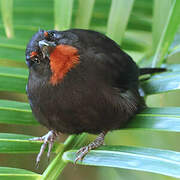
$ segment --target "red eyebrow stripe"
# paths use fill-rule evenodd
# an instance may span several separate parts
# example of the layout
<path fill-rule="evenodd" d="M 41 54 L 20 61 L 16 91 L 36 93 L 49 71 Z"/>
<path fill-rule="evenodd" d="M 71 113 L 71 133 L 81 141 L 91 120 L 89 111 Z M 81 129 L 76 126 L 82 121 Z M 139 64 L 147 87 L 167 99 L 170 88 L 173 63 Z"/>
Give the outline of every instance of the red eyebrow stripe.
<path fill-rule="evenodd" d="M 45 38 L 46 37 L 48 37 L 48 32 L 46 30 L 44 33 Z"/>
<path fill-rule="evenodd" d="M 30 56 L 31 58 L 37 55 L 37 52 L 34 51 L 30 53 Z"/>

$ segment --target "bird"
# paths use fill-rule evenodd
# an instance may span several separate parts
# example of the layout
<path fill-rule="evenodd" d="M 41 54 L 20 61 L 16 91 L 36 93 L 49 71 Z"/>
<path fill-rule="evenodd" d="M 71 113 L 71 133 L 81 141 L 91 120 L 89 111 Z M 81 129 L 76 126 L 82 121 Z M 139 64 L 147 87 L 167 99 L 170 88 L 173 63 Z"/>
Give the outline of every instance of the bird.
<path fill-rule="evenodd" d="M 27 45 L 25 55 L 29 73 L 26 91 L 33 114 L 38 121 L 50 131 L 42 137 L 33 138 L 32 140 L 43 141 L 40 151 L 36 159 L 36 163 L 39 164 L 42 154 L 48 144 L 48 150 L 47 157 L 49 158 L 52 147 L 55 140 L 60 133 L 69 134 L 79 134 L 84 132 L 93 134 L 97 134 L 97 138 L 92 142 L 86 146 L 82 147 L 77 153 L 76 162 L 83 159 L 89 151 L 103 145 L 105 136 L 110 131 L 121 129 L 126 127 L 133 117 L 147 107 L 144 100 L 139 91 L 139 76 L 145 74 L 149 74 L 166 71 L 164 68 L 139 68 L 138 66 L 128 54 L 123 51 L 117 43 L 101 33 L 93 30 L 75 29 L 64 30 L 66 31 L 48 30 L 40 30 L 34 34 Z"/>

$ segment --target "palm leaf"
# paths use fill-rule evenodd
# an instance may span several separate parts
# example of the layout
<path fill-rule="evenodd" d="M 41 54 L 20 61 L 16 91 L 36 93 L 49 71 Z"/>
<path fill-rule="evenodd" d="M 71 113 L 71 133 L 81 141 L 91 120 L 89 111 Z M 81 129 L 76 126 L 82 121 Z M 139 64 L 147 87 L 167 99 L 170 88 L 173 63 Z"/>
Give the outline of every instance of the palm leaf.
<path fill-rule="evenodd" d="M 9 180 L 12 179 L 12 176 L 14 180 L 24 180 L 25 177 L 28 180 L 39 180 L 41 179 L 41 175 L 27 170 L 14 168 L 4 167 L 0 167 L 0 178 L 5 180 Z M 11 174 L 9 173 L 10 171 L 11 173 Z"/>
<path fill-rule="evenodd" d="M 84 158 L 82 162 L 78 162 L 78 164 L 96 166 L 103 166 L 119 168 L 123 168 L 151 172 L 165 175 L 177 178 L 180 178 L 180 153 L 178 152 L 148 148 L 129 147 L 121 146 L 105 146 L 103 147 L 97 149 L 99 150 L 93 150 Z M 64 152 L 63 159 L 66 162 L 74 162 L 74 161 L 76 157 L 76 151 L 74 150 Z"/>
<path fill-rule="evenodd" d="M 148 57 L 153 48 L 154 57 L 152 55 L 149 62 L 145 57 L 144 64 L 152 63 L 152 58 L 154 63 L 160 65 L 165 59 L 165 55 L 169 53 L 178 52 L 178 41 L 169 49 L 170 44 L 173 40 L 175 34 L 179 23 L 178 19 L 180 6 L 178 0 L 155 1 L 154 6 L 151 0 L 134 0 L 130 1 L 118 0 L 75 1 L 71 0 L 55 0 L 53 5 L 51 0 L 22 1 L 14 0 L 13 5 L 11 0 L 5 2 L 1 0 L 1 10 L 3 21 L 0 18 L 0 91 L 4 91 L 10 93 L 18 93 L 25 94 L 25 88 L 27 81 L 28 72 L 24 62 L 24 53 L 26 45 L 31 37 L 39 28 L 46 29 L 65 29 L 71 27 L 91 28 L 107 34 L 117 42 L 121 43 L 121 47 L 133 57 L 138 62 L 143 56 Z M 116 146 L 105 146 L 88 154 L 80 164 L 84 165 L 103 166 L 129 169 L 133 169 L 161 174 L 179 178 L 179 153 L 174 151 L 149 148 L 144 148 Z M 41 174 L 37 174 L 26 170 L 0 167 L 0 176 L 4 179 L 9 179 L 12 177 L 15 179 L 47 179 L 55 180 L 62 172 L 64 168 L 69 162 L 73 162 L 75 154 L 75 149 L 79 148 L 82 143 L 86 138 L 86 133 L 79 136 L 71 136 L 62 144 L 55 144 L 53 152 L 57 154 L 45 171 Z M 180 107 L 164 107 L 162 108 L 149 108 L 138 114 L 129 124 L 127 128 L 131 131 L 137 130 L 165 131 L 171 133 L 180 131 Z M 168 71 L 163 73 L 154 75 L 145 80 L 141 80 L 141 86 L 147 95 L 167 92 L 179 89 L 180 74 L 179 65 L 170 65 L 166 64 Z M 6 124 L 39 125 L 34 119 L 28 104 L 23 102 L 13 101 L 7 97 L 6 100 L 0 100 L 0 123 Z M 41 143 L 27 140 L 32 136 L 8 133 L 0 133 L 0 153 L 37 153 L 40 147 Z M 167 12 L 159 11 L 161 4 L 167 8 Z M 12 37 L 14 32 L 15 38 L 8 39 L 4 36 Z M 161 19 L 159 13 L 165 13 Z M 5 32 L 1 30 L 4 25 Z M 153 42 L 150 36 L 153 35 Z M 151 28 L 154 30 L 152 35 Z M 8 21 L 4 20 L 8 17 Z"/>

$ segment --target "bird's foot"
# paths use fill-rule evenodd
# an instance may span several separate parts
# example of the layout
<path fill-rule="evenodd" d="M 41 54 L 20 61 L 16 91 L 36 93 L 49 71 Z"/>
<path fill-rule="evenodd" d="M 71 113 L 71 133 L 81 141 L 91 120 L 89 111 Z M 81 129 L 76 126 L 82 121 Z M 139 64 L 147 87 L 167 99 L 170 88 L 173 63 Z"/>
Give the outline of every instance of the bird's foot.
<path fill-rule="evenodd" d="M 40 160 L 42 155 L 44 152 L 47 145 L 48 144 L 49 144 L 48 147 L 47 157 L 49 160 L 50 156 L 50 155 L 54 142 L 56 139 L 58 135 L 59 134 L 55 131 L 52 130 L 50 131 L 45 135 L 41 137 L 37 137 L 29 139 L 29 140 L 36 141 L 41 141 L 44 143 L 41 146 L 39 154 L 37 155 L 36 162 L 36 167 L 40 166 L 39 165 Z"/>
<path fill-rule="evenodd" d="M 95 149 L 104 144 L 104 139 L 107 132 L 103 131 L 104 132 L 100 133 L 98 137 L 92 142 L 90 144 L 79 149 L 76 154 L 77 156 L 75 160 L 75 164 L 78 160 L 82 161 L 85 156 L 87 155 L 90 150 Z"/>

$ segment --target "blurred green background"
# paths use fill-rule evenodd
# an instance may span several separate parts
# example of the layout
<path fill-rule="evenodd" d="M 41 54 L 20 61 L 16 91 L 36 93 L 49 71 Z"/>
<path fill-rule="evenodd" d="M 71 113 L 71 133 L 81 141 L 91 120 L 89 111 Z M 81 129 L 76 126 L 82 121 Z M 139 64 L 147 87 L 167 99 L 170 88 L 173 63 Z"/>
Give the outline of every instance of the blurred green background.
<path fill-rule="evenodd" d="M 131 55 L 136 62 L 143 66 L 152 65 L 151 57 L 155 57 L 162 34 L 163 29 L 164 29 L 170 15 L 170 9 L 175 1 L 171 0 L 109 0 L 30 0 L 1 0 L 0 9 L 0 71 L 11 74 L 14 68 L 20 68 L 27 77 L 27 70 L 25 62 L 25 49 L 26 45 L 34 33 L 41 29 L 47 30 L 52 29 L 64 30 L 70 28 L 81 28 L 92 29 L 106 34 L 122 46 L 121 48 Z M 132 130 L 128 129 L 110 132 L 106 137 L 106 144 L 111 145 L 116 145 L 139 146 L 180 151 L 180 135 L 178 132 L 158 131 L 149 130 L 141 128 Z M 89 180 L 93 179 L 102 180 L 116 179 L 129 180 L 153 179 L 162 180 L 171 180 L 175 178 L 157 174 L 132 170 L 121 169 L 102 167 L 94 167 L 69 164 L 62 173 L 59 179 L 65 180 L 69 179 L 80 180 Z M 44 154 L 39 170 L 35 168 L 35 162 L 36 154 L 25 154 L 21 153 L 17 154 L 0 154 L 0 166 L 12 167 L 25 169 L 39 173 L 42 173 L 49 164 Z M 154 95 L 147 96 L 147 105 L 150 107 L 165 107 L 169 106 L 174 107 L 180 106 L 179 96 L 180 92 L 177 90 Z M 23 134 L 35 136 L 42 136 L 48 130 L 41 126 L 25 125 L 18 125 L 2 123 L 0 126 L 0 132 Z M 169 32 L 173 35 L 169 39 L 170 48 L 168 46 L 161 58 L 165 62 L 171 64 L 176 64 L 180 63 L 179 59 L 180 55 L 178 51 L 172 55 L 167 55 L 168 52 L 173 52 L 173 48 L 180 44 L 180 29 L 175 20 L 174 25 L 178 30 L 174 32 Z M 25 93 L 25 86 L 18 90 L 11 90 L 11 81 L 9 81 L 8 90 L 4 86 L 5 81 L 1 80 L 2 74 L 0 74 L 0 100 L 11 100 L 21 102 L 28 102 Z M 86 143 L 91 141 L 96 136 L 89 135 Z M 60 137 L 61 143 L 68 137 L 64 135 Z M 19 73 L 15 73 L 14 77 L 18 77 Z M 24 81 L 23 83 L 19 85 L 24 85 Z M 155 62 L 158 60 L 152 60 Z"/>

